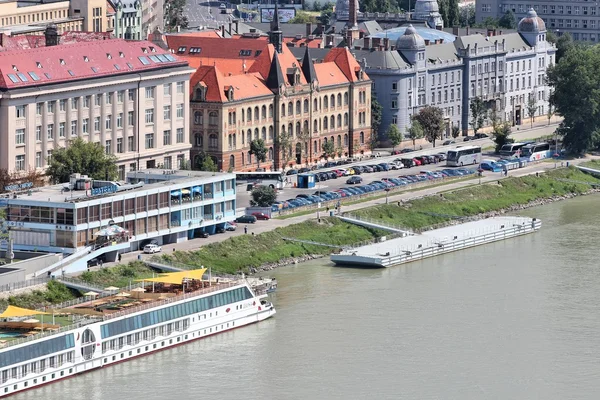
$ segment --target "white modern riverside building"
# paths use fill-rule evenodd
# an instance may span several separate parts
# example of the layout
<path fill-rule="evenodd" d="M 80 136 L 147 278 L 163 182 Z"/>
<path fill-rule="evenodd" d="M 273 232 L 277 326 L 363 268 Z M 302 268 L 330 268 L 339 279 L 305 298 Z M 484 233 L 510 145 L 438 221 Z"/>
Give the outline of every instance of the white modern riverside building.
<path fill-rule="evenodd" d="M 46 252 L 69 254 L 84 253 L 88 259 L 104 254 L 113 261 L 118 253 L 133 251 L 154 240 L 158 245 L 186 241 L 204 232 L 212 234 L 227 222 L 235 220 L 236 198 L 235 175 L 227 173 L 213 173 L 196 171 L 149 169 L 150 170 L 127 172 L 127 182 L 96 181 L 80 176 L 72 176 L 71 182 L 15 193 L 5 201 L 7 208 L 6 220 L 15 250 L 34 250 Z"/>

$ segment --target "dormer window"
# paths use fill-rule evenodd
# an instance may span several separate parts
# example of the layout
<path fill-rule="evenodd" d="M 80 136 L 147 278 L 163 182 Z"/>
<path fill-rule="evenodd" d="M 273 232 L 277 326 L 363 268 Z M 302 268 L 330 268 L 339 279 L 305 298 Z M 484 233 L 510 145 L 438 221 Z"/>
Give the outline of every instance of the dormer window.
<path fill-rule="evenodd" d="M 119 52 L 119 56 L 120 58 L 124 58 L 124 53 L 123 52 Z"/>
<path fill-rule="evenodd" d="M 60 59 L 60 63 L 61 65 L 65 65 L 65 60 L 64 59 Z"/>
<path fill-rule="evenodd" d="M 88 62 L 89 60 L 87 56 L 85 56 L 83 57 L 84 61 L 84 62 Z"/>
<path fill-rule="evenodd" d="M 109 53 L 106 54 L 106 55 L 108 59 L 112 59 L 112 55 Z"/>
<path fill-rule="evenodd" d="M 142 48 L 142 52 L 144 53 L 148 53 L 147 48 L 143 47 Z"/>
<path fill-rule="evenodd" d="M 230 87 L 227 92 L 227 96 L 229 101 L 233 101 L 234 99 L 234 91 L 233 87 Z"/>
<path fill-rule="evenodd" d="M 40 62 L 36 62 L 37 69 L 38 68 L 43 68 L 42 64 Z"/>
<path fill-rule="evenodd" d="M 12 69 L 15 71 L 18 71 L 18 68 L 14 65 L 12 65 Z"/>
<path fill-rule="evenodd" d="M 185 53 L 187 47 L 185 46 L 180 46 L 177 51 L 179 53 Z"/>
<path fill-rule="evenodd" d="M 152 53 L 155 53 L 156 51 L 154 47 L 150 46 L 149 48 Z"/>

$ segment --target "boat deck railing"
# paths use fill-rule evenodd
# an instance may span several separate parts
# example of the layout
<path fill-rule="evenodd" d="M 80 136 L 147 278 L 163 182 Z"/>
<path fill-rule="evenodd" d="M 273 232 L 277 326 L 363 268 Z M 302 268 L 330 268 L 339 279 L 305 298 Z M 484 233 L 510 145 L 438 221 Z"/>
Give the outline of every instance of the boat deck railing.
<path fill-rule="evenodd" d="M 77 328 L 96 322 L 100 321 L 100 319 L 95 319 L 85 318 L 73 324 L 69 325 L 63 326 L 58 329 L 50 331 L 42 332 L 22 338 L 11 340 L 6 342 L 4 346 L 0 347 L 0 350 L 3 350 L 9 347 L 25 343 L 47 337 L 53 336 L 70 331 Z"/>
<path fill-rule="evenodd" d="M 158 307 L 186 299 L 197 297 L 209 293 L 225 289 L 242 284 L 242 282 L 238 280 L 239 281 L 220 283 L 202 289 L 161 300 L 134 307 L 108 314 L 104 316 L 104 321 L 131 314 L 141 311 Z"/>

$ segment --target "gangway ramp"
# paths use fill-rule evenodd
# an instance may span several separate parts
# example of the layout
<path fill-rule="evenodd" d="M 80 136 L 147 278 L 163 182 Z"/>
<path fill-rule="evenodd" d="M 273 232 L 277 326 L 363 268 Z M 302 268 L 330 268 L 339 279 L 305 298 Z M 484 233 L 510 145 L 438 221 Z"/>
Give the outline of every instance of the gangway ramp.
<path fill-rule="evenodd" d="M 345 222 L 351 223 L 357 225 L 370 228 L 385 230 L 405 236 L 411 236 L 415 234 L 415 233 L 401 226 L 384 223 L 380 221 L 365 218 L 352 215 L 342 215 L 337 217 Z"/>

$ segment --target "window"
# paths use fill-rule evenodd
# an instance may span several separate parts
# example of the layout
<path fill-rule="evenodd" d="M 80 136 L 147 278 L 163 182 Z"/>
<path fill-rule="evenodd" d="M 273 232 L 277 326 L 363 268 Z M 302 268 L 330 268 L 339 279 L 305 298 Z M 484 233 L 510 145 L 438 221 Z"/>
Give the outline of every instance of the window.
<path fill-rule="evenodd" d="M 94 120 L 94 132 L 99 132 L 100 130 L 100 117 L 95 117 Z"/>
<path fill-rule="evenodd" d="M 112 146 L 112 141 L 110 140 L 106 140 L 105 145 L 105 153 L 110 155 Z"/>
<path fill-rule="evenodd" d="M 123 113 L 118 113 L 117 116 L 116 122 L 117 128 L 122 128 L 123 126 Z"/>
<path fill-rule="evenodd" d="M 49 140 L 53 140 L 54 138 L 54 125 L 52 124 L 48 124 L 47 127 L 47 139 Z"/>
<path fill-rule="evenodd" d="M 391 109 L 397 109 L 397 100 L 392 100 L 391 103 Z"/>
<path fill-rule="evenodd" d="M 111 105 L 112 103 L 113 93 L 107 93 L 106 96 L 106 103 L 107 105 Z"/>
<path fill-rule="evenodd" d="M 35 160 L 35 164 L 36 168 L 41 168 L 42 166 L 42 152 L 36 152 Z"/>
<path fill-rule="evenodd" d="M 169 105 L 165 106 L 164 105 L 163 115 L 163 119 L 166 121 L 171 119 L 171 106 Z"/>
<path fill-rule="evenodd" d="M 119 104 L 123 103 L 124 99 L 124 90 L 122 90 L 117 92 L 117 101 Z"/>
<path fill-rule="evenodd" d="M 15 168 L 17 171 L 21 171 L 25 169 L 25 156 L 23 155 L 17 155 L 15 158 Z"/>
<path fill-rule="evenodd" d="M 154 109 L 146 109 L 145 112 L 145 123 L 148 124 L 153 124 L 154 122 Z"/>
<path fill-rule="evenodd" d="M 392 91 L 397 91 L 397 82 L 393 82 L 392 85 Z"/>
<path fill-rule="evenodd" d="M 47 105 L 47 112 L 51 114 L 53 114 L 55 109 L 55 103 L 53 102 L 48 102 Z"/>
<path fill-rule="evenodd" d="M 129 101 L 134 101 L 135 99 L 136 90 L 134 89 L 129 89 L 128 92 L 128 97 Z"/>
<path fill-rule="evenodd" d="M 105 126 L 108 130 L 112 129 L 112 115 L 107 115 L 106 117 Z"/>
<path fill-rule="evenodd" d="M 148 149 L 154 148 L 154 134 L 152 133 L 145 135 L 145 148 Z"/>
<path fill-rule="evenodd" d="M 184 82 L 177 82 L 176 86 L 176 90 L 178 94 L 183 94 L 184 92 Z"/>
<path fill-rule="evenodd" d="M 18 145 L 25 144 L 25 129 L 17 129 L 15 135 L 15 143 Z"/>
<path fill-rule="evenodd" d="M 40 126 L 36 126 L 36 140 L 37 142 L 41 142 L 41 131 L 42 127 Z"/>
<path fill-rule="evenodd" d="M 83 99 L 83 107 L 85 108 L 89 108 L 90 106 L 91 100 L 91 96 L 85 96 Z"/>
<path fill-rule="evenodd" d="M 128 141 L 127 145 L 128 147 L 128 151 L 135 151 L 135 147 L 134 136 L 128 136 Z"/>
<path fill-rule="evenodd" d="M 77 121 L 75 120 L 73 121 L 71 121 L 71 136 L 76 136 L 78 135 L 77 128 Z"/>
<path fill-rule="evenodd" d="M 164 131 L 163 132 L 163 145 L 166 146 L 171 145 L 171 132 L 170 130 L 166 130 Z"/>
<path fill-rule="evenodd" d="M 145 90 L 145 95 L 146 99 L 153 99 L 154 97 L 154 87 L 146 87 Z"/>
<path fill-rule="evenodd" d="M 75 98 L 71 99 L 71 106 L 72 110 L 76 110 L 78 109 L 79 99 L 80 98 Z"/>
<path fill-rule="evenodd" d="M 25 105 L 20 105 L 22 106 L 17 106 L 15 107 L 16 113 L 16 118 L 25 118 Z"/>
<path fill-rule="evenodd" d="M 37 103 L 36 106 L 36 115 L 41 115 L 42 113 L 43 107 L 43 103 Z"/>
<path fill-rule="evenodd" d="M 164 93 L 164 96 L 170 96 L 171 94 L 171 84 L 164 84 L 163 89 Z"/>
<path fill-rule="evenodd" d="M 177 139 L 176 137 L 177 143 L 183 143 L 184 141 L 184 129 L 182 128 L 177 128 Z"/>
<path fill-rule="evenodd" d="M 128 114 L 128 124 L 129 126 L 133 126 L 134 124 L 134 113 L 133 111 L 129 111 Z"/>
<path fill-rule="evenodd" d="M 177 118 L 184 118 L 184 105 L 182 104 L 177 104 L 176 107 L 176 112 Z"/>
<path fill-rule="evenodd" d="M 66 101 L 65 99 L 61 99 L 60 101 L 59 99 L 59 110 L 62 111 L 66 111 Z"/>
<path fill-rule="evenodd" d="M 82 121 L 82 132 L 85 134 L 89 133 L 89 118 L 84 118 Z"/>
<path fill-rule="evenodd" d="M 94 102 L 95 106 L 100 106 L 102 103 L 102 94 L 97 94 L 95 97 Z"/>

